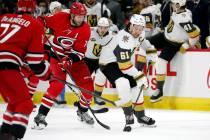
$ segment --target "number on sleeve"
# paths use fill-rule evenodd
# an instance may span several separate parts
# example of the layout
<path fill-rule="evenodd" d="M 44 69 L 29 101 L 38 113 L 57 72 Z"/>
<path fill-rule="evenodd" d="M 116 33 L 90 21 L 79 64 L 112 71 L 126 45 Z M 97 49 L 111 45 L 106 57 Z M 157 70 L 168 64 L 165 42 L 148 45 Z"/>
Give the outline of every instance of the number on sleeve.
<path fill-rule="evenodd" d="M 185 23 L 180 23 L 180 26 L 188 33 L 193 32 L 195 29 L 196 31 L 196 29 L 191 22 L 187 22 Z"/>

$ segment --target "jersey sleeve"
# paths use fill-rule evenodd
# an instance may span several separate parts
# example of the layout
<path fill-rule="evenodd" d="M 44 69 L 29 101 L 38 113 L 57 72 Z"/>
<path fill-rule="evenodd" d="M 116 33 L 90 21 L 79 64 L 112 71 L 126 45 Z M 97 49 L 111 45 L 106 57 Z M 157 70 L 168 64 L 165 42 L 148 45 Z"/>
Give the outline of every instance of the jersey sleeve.
<path fill-rule="evenodd" d="M 154 28 L 153 23 L 152 14 L 150 13 L 139 13 L 143 16 L 144 16 L 146 23 L 146 28 L 153 29 Z"/>
<path fill-rule="evenodd" d="M 191 12 L 187 10 L 186 12 L 179 14 L 179 17 L 178 15 L 176 20 L 179 21 L 179 24 L 185 31 L 189 36 L 191 38 L 195 38 L 200 35 L 200 33 L 199 28 L 195 28 L 197 27 L 193 25 L 192 20 L 192 14 Z"/>
<path fill-rule="evenodd" d="M 31 41 L 29 45 L 25 59 L 29 66 L 39 78 L 43 79 L 43 80 L 48 78 L 50 74 L 49 63 L 46 61 L 44 61 L 44 28 L 40 23 L 36 22 L 37 23 L 34 23 L 32 27 L 33 29 L 32 31 L 31 29 L 32 36 Z"/>
<path fill-rule="evenodd" d="M 44 47 L 43 43 L 44 37 L 44 28 L 41 24 L 40 25 L 37 21 L 35 25 L 34 23 L 32 27 L 33 28 L 32 33 L 33 34 L 28 49 L 25 59 L 28 64 L 37 64 L 41 62 L 44 56 L 43 51 L 44 53 Z"/>
<path fill-rule="evenodd" d="M 187 22 L 180 23 L 180 25 L 186 32 L 189 36 L 191 38 L 195 38 L 200 35 L 200 33 L 199 29 L 195 27 L 192 23 L 192 22 L 189 21 Z"/>

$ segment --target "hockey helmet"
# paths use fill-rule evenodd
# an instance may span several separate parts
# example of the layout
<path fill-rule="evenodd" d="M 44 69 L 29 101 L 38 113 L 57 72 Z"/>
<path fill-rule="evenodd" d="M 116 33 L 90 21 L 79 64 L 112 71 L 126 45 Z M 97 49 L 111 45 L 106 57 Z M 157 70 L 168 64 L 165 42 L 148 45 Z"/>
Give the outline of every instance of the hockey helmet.
<path fill-rule="evenodd" d="M 50 3 L 49 8 L 50 12 L 52 13 L 55 8 L 61 8 L 61 3 L 57 1 L 54 1 Z"/>
<path fill-rule="evenodd" d="M 36 8 L 36 1 L 34 0 L 18 0 L 17 5 L 17 11 L 20 12 L 34 12 Z"/>
<path fill-rule="evenodd" d="M 87 11 L 85 7 L 82 3 L 78 2 L 73 2 L 71 6 L 70 7 L 70 12 L 71 14 L 80 15 L 84 15 L 84 17 L 87 13 Z"/>
<path fill-rule="evenodd" d="M 109 20 L 107 18 L 103 17 L 101 17 L 98 22 L 97 26 L 109 27 L 110 25 Z"/>
<path fill-rule="evenodd" d="M 186 2 L 186 0 L 171 0 L 171 2 L 175 4 L 179 4 L 181 6 L 179 7 L 185 6 Z"/>
<path fill-rule="evenodd" d="M 132 24 L 139 25 L 145 27 L 146 21 L 145 23 L 145 18 L 141 15 L 137 14 L 133 14 L 131 18 L 130 19 L 130 23 Z"/>

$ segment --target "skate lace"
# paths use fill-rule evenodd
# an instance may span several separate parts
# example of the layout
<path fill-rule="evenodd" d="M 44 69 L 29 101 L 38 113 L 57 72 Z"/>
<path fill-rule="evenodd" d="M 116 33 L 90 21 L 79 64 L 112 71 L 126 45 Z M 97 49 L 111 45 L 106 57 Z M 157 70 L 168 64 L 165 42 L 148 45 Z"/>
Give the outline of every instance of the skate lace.
<path fill-rule="evenodd" d="M 144 116 L 140 118 L 142 120 L 146 122 L 149 122 L 150 121 L 150 117 Z"/>

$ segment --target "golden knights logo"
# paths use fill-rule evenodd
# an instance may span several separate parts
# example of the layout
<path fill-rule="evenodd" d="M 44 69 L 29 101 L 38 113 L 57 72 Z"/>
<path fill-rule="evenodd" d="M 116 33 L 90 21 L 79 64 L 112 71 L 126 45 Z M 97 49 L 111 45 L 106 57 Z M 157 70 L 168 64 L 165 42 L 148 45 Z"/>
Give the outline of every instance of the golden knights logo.
<path fill-rule="evenodd" d="M 87 15 L 87 23 L 92 27 L 98 26 L 97 25 L 97 15 Z"/>
<path fill-rule="evenodd" d="M 129 38 L 126 34 L 124 37 L 123 35 L 123 42 L 128 42 Z"/>
<path fill-rule="evenodd" d="M 102 46 L 99 44 L 94 44 L 93 52 L 92 52 L 95 56 L 99 57 L 102 49 Z"/>

